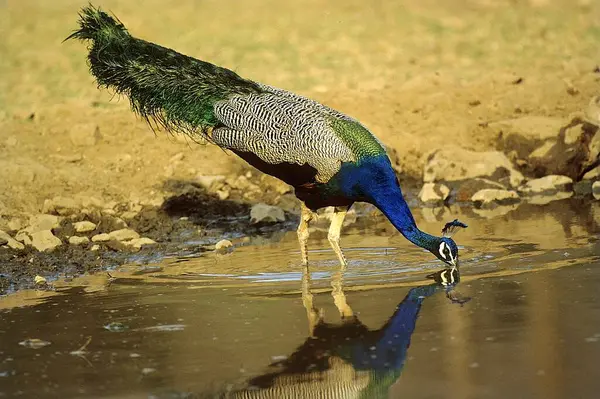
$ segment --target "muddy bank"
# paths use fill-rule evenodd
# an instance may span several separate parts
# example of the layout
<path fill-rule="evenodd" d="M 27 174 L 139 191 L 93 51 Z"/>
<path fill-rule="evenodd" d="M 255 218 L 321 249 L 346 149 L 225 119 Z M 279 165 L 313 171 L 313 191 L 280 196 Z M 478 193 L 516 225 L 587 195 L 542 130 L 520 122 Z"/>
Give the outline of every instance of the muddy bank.
<path fill-rule="evenodd" d="M 295 211 L 296 203 L 287 197 L 282 199 L 276 188 L 262 186 L 261 199 L 272 202 L 275 197 L 284 208 L 248 202 L 248 185 L 260 186 L 252 184 L 251 173 L 229 179 L 221 176 L 211 178 L 211 182 L 220 182 L 211 192 L 198 183 L 172 181 L 165 185 L 165 192 L 169 195 L 160 204 L 120 203 L 108 203 L 95 198 L 77 198 L 56 197 L 45 202 L 43 214 L 33 215 L 26 221 L 14 220 L 13 225 L 22 223 L 20 228 L 0 232 L 5 239 L 0 242 L 0 294 L 35 286 L 35 276 L 42 276 L 50 281 L 56 278 L 71 278 L 80 274 L 107 270 L 132 260 L 145 262 L 174 254 L 181 256 L 215 249 L 215 245 L 219 240 L 236 238 L 242 239 L 257 235 L 268 236 L 274 232 L 292 228 L 297 222 Z M 230 199 L 222 199 L 224 191 Z M 278 219 L 273 218 L 273 210 L 277 213 Z"/>
<path fill-rule="evenodd" d="M 144 264 L 157 261 L 166 257 L 197 256 L 204 251 L 219 252 L 223 240 L 225 252 L 232 251 L 235 247 L 276 241 L 285 233 L 296 229 L 298 218 L 295 201 L 289 200 L 294 206 L 282 207 L 244 202 L 240 199 L 222 200 L 215 194 L 210 194 L 203 188 L 195 187 L 165 200 L 160 206 L 144 205 L 136 212 L 130 211 L 131 205 L 117 204 L 112 213 L 107 210 L 73 210 L 72 214 L 63 216 L 47 214 L 31 220 L 38 223 L 56 222 L 56 226 L 46 231 L 57 241 L 47 248 L 36 248 L 37 243 L 27 242 L 25 231 L 32 231 L 34 226 L 30 225 L 20 232 L 8 231 L 18 240 L 19 248 L 10 248 L 8 242 L 0 247 L 0 295 L 24 288 L 53 289 L 52 282 L 57 279 L 70 279 L 86 273 L 108 272 L 116 267 L 131 262 Z M 590 216 L 589 234 L 599 230 L 600 218 L 592 210 L 597 201 L 588 193 L 551 192 L 517 201 L 495 201 L 474 205 L 470 201 L 457 202 L 454 188 L 448 202 L 424 203 L 419 200 L 418 189 L 412 188 L 405 193 L 418 221 L 433 223 L 440 228 L 450 219 L 461 216 L 478 219 L 494 219 L 501 225 L 507 219 L 533 213 L 547 213 L 568 226 L 573 212 L 580 214 L 584 208 Z M 356 204 L 346 217 L 345 228 L 368 229 L 371 221 L 383 218 L 375 208 L 366 204 Z M 324 209 L 310 230 L 327 233 L 329 209 Z M 36 276 L 42 276 L 46 282 L 36 285 Z M 390 225 L 384 231 L 394 236 L 395 231 Z M 35 238 L 37 233 L 33 232 L 29 237 Z M 260 215 L 255 211 L 261 209 Z"/>

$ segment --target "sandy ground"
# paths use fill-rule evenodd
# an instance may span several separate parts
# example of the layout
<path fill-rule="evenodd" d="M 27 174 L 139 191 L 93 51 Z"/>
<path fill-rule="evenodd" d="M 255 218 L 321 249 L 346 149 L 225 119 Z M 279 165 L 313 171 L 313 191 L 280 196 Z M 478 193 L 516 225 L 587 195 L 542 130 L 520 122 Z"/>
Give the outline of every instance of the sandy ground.
<path fill-rule="evenodd" d="M 282 2 L 273 0 L 241 1 L 147 1 L 127 2 L 105 0 L 94 3 L 115 13 L 134 35 L 235 70 L 242 76 L 307 95 L 358 118 L 399 155 L 399 163 L 406 177 L 422 176 L 422 156 L 430 150 L 454 143 L 472 150 L 495 149 L 496 137 L 485 123 L 525 114 L 567 118 L 570 113 L 580 110 L 599 89 L 600 2 L 590 1 L 499 1 L 484 0 L 324 1 Z M 45 199 L 57 196 L 94 195 L 106 201 L 157 196 L 170 181 L 194 179 L 198 174 L 229 174 L 246 167 L 234 157 L 212 146 L 201 146 L 151 130 L 130 112 L 127 101 L 97 88 L 85 65 L 86 48 L 79 42 L 61 42 L 76 26 L 77 12 L 87 1 L 24 1 L 0 0 L 0 51 L 0 230 L 13 218 L 39 212 Z"/>

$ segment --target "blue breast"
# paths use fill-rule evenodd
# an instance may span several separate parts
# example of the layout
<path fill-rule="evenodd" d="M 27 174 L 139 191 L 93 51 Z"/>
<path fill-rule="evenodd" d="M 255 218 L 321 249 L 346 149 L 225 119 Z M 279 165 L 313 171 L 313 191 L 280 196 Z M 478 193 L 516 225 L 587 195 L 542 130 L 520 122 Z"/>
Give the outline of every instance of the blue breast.
<path fill-rule="evenodd" d="M 385 192 L 395 189 L 398 185 L 396 176 L 389 159 L 385 154 L 380 156 L 364 158 L 356 162 L 343 163 L 339 171 L 331 180 L 328 184 L 340 192 L 339 193 L 349 198 L 359 198 L 368 202 L 373 202 Z"/>

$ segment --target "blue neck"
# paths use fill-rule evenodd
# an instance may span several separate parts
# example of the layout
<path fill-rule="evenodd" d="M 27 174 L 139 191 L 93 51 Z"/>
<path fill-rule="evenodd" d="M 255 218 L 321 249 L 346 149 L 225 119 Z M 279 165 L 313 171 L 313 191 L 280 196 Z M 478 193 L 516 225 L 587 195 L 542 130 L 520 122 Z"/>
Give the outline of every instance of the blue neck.
<path fill-rule="evenodd" d="M 418 228 L 411 212 L 406 202 L 403 197 L 401 190 L 394 181 L 393 187 L 387 187 L 384 192 L 380 191 L 373 199 L 374 203 L 390 221 L 394 226 L 404 237 L 417 246 L 430 250 L 434 250 L 438 238 L 422 231 Z"/>
<path fill-rule="evenodd" d="M 405 200 L 388 157 L 384 155 L 382 156 L 365 159 L 356 164 L 349 164 L 343 165 L 339 175 L 339 184 L 346 195 L 360 197 L 378 207 L 402 235 L 417 246 L 433 251 L 439 239 L 418 229 L 412 214 Z"/>

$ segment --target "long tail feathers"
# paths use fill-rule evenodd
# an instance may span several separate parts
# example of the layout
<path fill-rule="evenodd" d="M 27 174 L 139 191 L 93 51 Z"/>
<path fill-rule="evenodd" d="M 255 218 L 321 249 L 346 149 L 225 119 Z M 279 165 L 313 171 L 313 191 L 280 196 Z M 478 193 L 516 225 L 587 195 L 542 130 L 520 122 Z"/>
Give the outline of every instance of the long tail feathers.
<path fill-rule="evenodd" d="M 186 56 L 175 51 L 131 36 L 123 24 L 98 8 L 90 5 L 81 10 L 79 23 L 80 29 L 71 34 L 65 41 L 72 38 L 91 41 L 88 58 L 91 72 L 100 86 L 115 89 L 117 93 L 124 94 L 129 97 L 132 109 L 150 123 L 151 119 L 169 131 L 184 133 L 196 138 L 219 124 L 213 112 L 214 103 L 235 94 L 247 94 L 261 92 L 260 87 L 256 83 L 242 78 L 230 70 Z"/>

